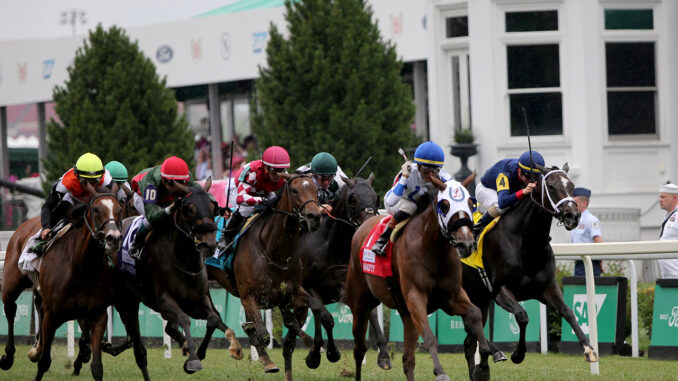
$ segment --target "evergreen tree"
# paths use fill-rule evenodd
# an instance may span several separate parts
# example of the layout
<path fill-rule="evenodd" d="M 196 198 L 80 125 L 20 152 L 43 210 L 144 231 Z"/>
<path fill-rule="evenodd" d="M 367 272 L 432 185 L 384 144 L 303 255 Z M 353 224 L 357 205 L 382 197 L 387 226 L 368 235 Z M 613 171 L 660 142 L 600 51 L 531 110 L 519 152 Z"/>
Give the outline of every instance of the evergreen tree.
<path fill-rule="evenodd" d="M 254 118 L 253 128 L 263 146 L 278 145 L 288 148 L 294 166 L 308 163 L 317 152 L 326 151 L 333 154 L 347 174 L 353 175 L 370 155 L 374 157 L 361 176 L 366 178 L 371 170 L 376 174 L 375 189 L 381 192 L 389 188 L 403 160 L 397 153 L 397 148 L 415 146 L 417 141 L 410 126 L 413 121 L 414 109 L 410 89 L 400 81 L 402 62 L 398 60 L 394 45 L 383 40 L 364 0 L 305 0 L 301 2 L 286 2 L 289 37 L 285 38 L 272 23 L 270 30 L 270 38 L 267 49 L 267 67 L 260 69 L 256 98 L 261 111 Z"/>
<path fill-rule="evenodd" d="M 105 165 L 109 160 L 117 160 L 126 165 L 130 178 L 145 168 L 159 164 L 166 158 L 173 155 L 181 157 L 191 166 L 193 158 L 193 137 L 183 116 L 179 117 L 174 92 L 166 86 L 166 79 L 158 77 L 155 66 L 141 51 L 136 42 L 131 42 L 122 29 L 113 26 L 107 31 L 99 25 L 95 31 L 90 32 L 89 39 L 77 50 L 73 65 L 68 68 L 69 77 L 64 86 L 56 86 L 53 92 L 53 98 L 56 103 L 55 110 L 61 121 L 51 120 L 47 126 L 49 156 L 44 161 L 47 179 L 46 188 L 73 166 L 78 157 L 89 151 L 99 156 Z"/>

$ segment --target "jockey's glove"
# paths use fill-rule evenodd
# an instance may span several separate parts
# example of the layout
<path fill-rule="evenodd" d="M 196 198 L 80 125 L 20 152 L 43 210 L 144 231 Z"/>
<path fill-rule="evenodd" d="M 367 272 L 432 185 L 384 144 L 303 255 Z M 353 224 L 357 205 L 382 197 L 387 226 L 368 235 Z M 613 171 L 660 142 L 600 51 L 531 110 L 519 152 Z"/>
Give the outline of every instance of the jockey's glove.
<path fill-rule="evenodd" d="M 411 173 L 411 163 L 410 161 L 406 161 L 402 166 L 401 171 L 402 175 L 406 177 L 409 177 Z"/>
<path fill-rule="evenodd" d="M 163 210 L 167 215 L 171 215 L 172 214 L 172 210 L 174 207 L 174 202 L 173 202 L 165 208 Z"/>

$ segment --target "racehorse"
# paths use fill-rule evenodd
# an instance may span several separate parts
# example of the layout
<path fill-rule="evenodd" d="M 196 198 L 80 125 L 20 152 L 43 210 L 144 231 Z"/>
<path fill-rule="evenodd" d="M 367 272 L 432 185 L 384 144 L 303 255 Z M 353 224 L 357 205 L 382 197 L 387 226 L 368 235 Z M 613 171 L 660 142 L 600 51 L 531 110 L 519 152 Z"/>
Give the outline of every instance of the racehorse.
<path fill-rule="evenodd" d="M 204 258 L 211 256 L 216 248 L 214 216 L 217 208 L 206 193 L 211 185 L 211 178 L 205 182 L 204 187 L 196 186 L 190 188 L 181 184 L 174 184 L 184 196 L 175 202 L 170 222 L 153 230 L 149 235 L 141 262 L 137 264 L 137 277 L 120 273 L 115 285 L 115 306 L 131 339 L 137 364 L 145 371 L 147 362 L 146 353 L 139 333 L 138 310 L 140 301 L 159 313 L 167 322 L 165 332 L 182 346 L 183 353 L 189 355 L 184 364 L 184 371 L 190 374 L 202 369 L 201 360 L 205 358 L 207 345 L 215 328 L 223 331 L 230 343 L 229 352 L 233 358 L 242 359 L 242 351 L 233 331 L 222 322 L 210 298 L 204 262 Z M 190 332 L 190 318 L 207 320 L 207 332 L 199 350 L 195 350 Z M 120 348 L 110 348 L 110 353 L 115 354 L 121 352 Z M 124 220 L 125 229 L 132 223 L 132 218 Z M 143 377 L 148 380 L 146 372 Z M 184 332 L 179 331 L 179 325 Z"/>
<path fill-rule="evenodd" d="M 271 373 L 278 372 L 279 368 L 271 361 L 266 351 L 270 337 L 261 318 L 260 309 L 279 308 L 283 317 L 283 322 L 288 329 L 293 330 L 297 336 L 302 330 L 291 308 L 308 306 L 308 294 L 301 286 L 302 271 L 300 258 L 297 249 L 297 244 L 301 229 L 315 230 L 319 227 L 321 210 L 317 200 L 317 188 L 308 175 L 294 175 L 284 174 L 286 181 L 280 193 L 276 206 L 265 209 L 251 225 L 246 233 L 239 238 L 233 262 L 236 287 L 231 284 L 223 270 L 208 265 L 210 276 L 221 284 L 231 293 L 240 297 L 248 321 L 242 327 L 249 337 L 251 345 L 255 347 L 266 372 Z M 286 344 L 283 351 L 285 362 L 285 376 L 288 381 L 292 379 L 291 349 Z"/>
<path fill-rule="evenodd" d="M 487 359 L 490 353 L 490 346 L 483 333 L 480 310 L 470 302 L 462 286 L 460 254 L 467 257 L 476 246 L 471 230 L 471 214 L 468 204 L 469 194 L 461 183 L 451 180 L 444 183 L 435 177 L 432 181 L 439 190 L 436 200 L 428 205 L 423 212 L 414 216 L 404 228 L 400 238 L 392 245 L 392 270 L 401 291 L 392 292 L 388 289 L 385 279 L 364 273 L 361 262 L 361 250 L 375 225 L 383 218 L 377 215 L 362 224 L 353 237 L 351 253 L 345 288 L 345 299 L 353 314 L 354 359 L 356 366 L 356 381 L 361 379 L 362 361 L 367 348 L 365 340 L 367 315 L 381 302 L 399 311 L 404 325 L 403 369 L 408 381 L 414 380 L 414 352 L 418 336 L 423 337 L 425 347 L 432 356 L 436 380 L 449 380 L 437 356 L 437 341 L 428 323 L 427 315 L 439 308 L 451 315 L 462 315 L 466 332 L 480 342 L 481 363 L 476 367 L 473 375 L 475 380 L 488 380 L 490 375 Z"/>
<path fill-rule="evenodd" d="M 85 319 L 91 329 L 93 359 L 91 365 L 92 376 L 96 380 L 103 380 L 103 368 L 101 360 L 101 341 L 107 320 L 106 308 L 111 304 L 112 294 L 110 286 L 114 270 L 111 265 L 119 247 L 121 238 L 120 225 L 120 206 L 113 194 L 99 194 L 88 184 L 92 197 L 85 209 L 83 219 L 78 219 L 77 224 L 43 254 L 40 269 L 38 290 L 42 300 L 40 311 L 40 329 L 37 345 L 28 353 L 32 361 L 38 360 L 38 370 L 35 380 L 40 381 L 51 364 L 50 350 L 56 329 L 64 322 L 77 318 Z"/>
<path fill-rule="evenodd" d="M 464 286 L 472 302 L 481 309 L 485 323 L 490 303 L 494 299 L 498 305 L 514 315 L 520 329 L 519 341 L 516 349 L 511 356 L 512 361 L 517 364 L 524 360 L 526 350 L 525 337 L 525 329 L 528 323 L 528 315 L 518 302 L 530 299 L 536 299 L 553 308 L 566 319 L 573 329 L 585 351 L 586 360 L 593 362 L 598 361 L 598 356 L 590 345 L 588 339 L 582 331 L 572 311 L 565 303 L 560 289 L 555 279 L 555 258 L 551 248 L 549 235 L 552 221 L 554 217 L 569 231 L 577 227 L 580 216 L 573 198 L 574 185 L 567 176 L 569 168 L 567 162 L 561 170 L 556 167 L 548 168 L 536 165 L 542 172 L 536 187 L 529 197 L 524 198 L 503 214 L 496 226 L 485 234 L 483 241 L 483 265 L 491 286 L 491 290 L 486 287 L 478 270 L 467 265 L 463 264 L 463 280 Z M 470 373 L 476 346 L 473 338 L 467 336 L 464 345 Z"/>
<path fill-rule="evenodd" d="M 350 249 L 351 238 L 360 224 L 377 213 L 378 205 L 378 197 L 371 185 L 375 175 L 371 174 L 366 180 L 359 178 L 351 179 L 343 178 L 346 185 L 341 188 L 332 204 L 331 213 L 321 218 L 320 229 L 303 234 L 299 239 L 298 249 L 303 263 L 302 287 L 310 294 L 309 304 L 316 322 L 315 327 L 314 342 L 306 359 L 307 367 L 315 369 L 320 365 L 320 350 L 324 345 L 321 331 L 324 326 L 327 336 L 326 356 L 330 362 L 339 361 L 341 354 L 336 347 L 333 336 L 334 319 L 324 305 L 340 301 L 345 281 L 347 267 L 350 257 Z M 386 369 L 390 368 L 390 359 L 386 350 L 386 340 L 378 323 L 376 314 L 370 314 L 371 323 L 377 338 L 377 344 L 380 350 L 379 361 L 380 366 Z M 298 320 L 302 321 L 306 319 L 308 308 L 295 309 Z M 284 341 L 295 340 L 291 330 Z"/>
<path fill-rule="evenodd" d="M 0 359 L 0 368 L 4 370 L 10 369 L 13 364 L 15 351 L 14 340 L 14 318 L 16 314 L 16 300 L 23 290 L 33 287 L 38 284 L 34 274 L 29 273 L 25 274 L 21 272 L 18 266 L 18 262 L 22 251 L 29 239 L 39 231 L 41 227 L 41 216 L 36 216 L 26 221 L 15 230 L 9 242 L 7 247 L 3 271 L 2 297 L 5 313 L 8 323 L 8 340 L 5 347 L 5 353 Z M 34 292 L 35 306 L 41 316 L 41 296 L 39 292 Z M 83 335 L 90 334 L 86 326 L 82 331 Z M 115 185 L 112 192 L 114 195 L 119 188 Z M 39 330 L 36 334 L 36 342 L 39 337 Z M 121 214 L 118 218 L 122 218 Z M 87 353 L 91 354 L 91 350 Z"/>

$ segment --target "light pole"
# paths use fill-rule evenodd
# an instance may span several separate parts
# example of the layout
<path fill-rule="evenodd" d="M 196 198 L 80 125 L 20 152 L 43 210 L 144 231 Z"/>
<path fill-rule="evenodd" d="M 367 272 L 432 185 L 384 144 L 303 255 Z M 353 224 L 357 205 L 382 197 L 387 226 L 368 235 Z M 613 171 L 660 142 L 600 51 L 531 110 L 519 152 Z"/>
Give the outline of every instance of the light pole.
<path fill-rule="evenodd" d="M 84 10 L 75 9 L 71 9 L 66 11 L 61 12 L 61 18 L 60 23 L 63 25 L 70 24 L 72 28 L 72 35 L 75 36 L 76 34 L 76 26 L 78 22 L 82 25 L 86 25 L 87 21 L 85 17 L 86 14 Z"/>

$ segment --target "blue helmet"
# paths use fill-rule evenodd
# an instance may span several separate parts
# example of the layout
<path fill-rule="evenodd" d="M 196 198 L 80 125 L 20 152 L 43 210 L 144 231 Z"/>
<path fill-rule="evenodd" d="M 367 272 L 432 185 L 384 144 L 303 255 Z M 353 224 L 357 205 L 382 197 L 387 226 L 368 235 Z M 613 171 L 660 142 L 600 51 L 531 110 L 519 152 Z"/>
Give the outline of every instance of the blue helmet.
<path fill-rule="evenodd" d="M 437 144 L 431 141 L 429 141 L 419 145 L 416 150 L 414 155 L 414 159 L 415 163 L 420 164 L 433 166 L 442 167 L 444 163 L 444 153 L 441 147 Z"/>
<path fill-rule="evenodd" d="M 519 157 L 518 163 L 519 167 L 524 171 L 529 171 L 535 173 L 542 173 L 541 169 L 535 168 L 535 165 L 545 166 L 545 162 L 543 156 L 539 152 L 535 151 L 531 151 L 531 156 L 530 151 L 526 151 Z"/>

